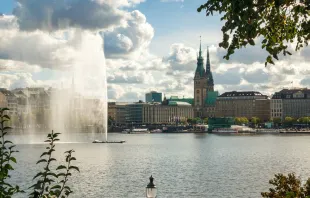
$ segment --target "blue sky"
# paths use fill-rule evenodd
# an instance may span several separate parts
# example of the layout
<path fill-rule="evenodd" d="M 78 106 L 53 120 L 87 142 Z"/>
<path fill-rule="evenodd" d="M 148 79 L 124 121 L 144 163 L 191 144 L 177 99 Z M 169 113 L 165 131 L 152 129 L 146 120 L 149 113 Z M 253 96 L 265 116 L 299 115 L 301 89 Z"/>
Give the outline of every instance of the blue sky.
<path fill-rule="evenodd" d="M 7 14 L 11 13 L 14 5 L 14 1 L 12 0 L 2 0 L 0 3 L 0 12 L 3 13 Z"/>
<path fill-rule="evenodd" d="M 198 47 L 200 34 L 202 37 L 203 45 L 211 45 L 215 43 L 214 37 L 207 36 L 221 33 L 220 31 L 221 27 L 221 23 L 218 16 L 210 17 L 206 17 L 204 12 L 199 13 L 195 10 L 202 4 L 206 2 L 206 0 L 186 0 L 183 2 L 166 2 L 164 3 L 158 0 L 150 0 L 140 4 L 136 8 L 146 15 L 148 22 L 155 28 L 155 35 L 151 45 L 151 50 L 160 55 L 168 54 L 170 44 L 179 42 L 187 44 L 193 47 Z"/>

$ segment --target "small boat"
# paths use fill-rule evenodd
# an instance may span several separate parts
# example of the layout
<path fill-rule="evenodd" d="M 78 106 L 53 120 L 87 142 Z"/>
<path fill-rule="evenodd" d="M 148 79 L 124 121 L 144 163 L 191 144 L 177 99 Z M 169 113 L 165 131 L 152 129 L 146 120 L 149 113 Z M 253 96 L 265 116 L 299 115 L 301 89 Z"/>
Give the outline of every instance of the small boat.
<path fill-rule="evenodd" d="M 160 129 L 155 129 L 150 132 L 152 133 L 162 133 L 162 130 Z"/>
<path fill-rule="evenodd" d="M 127 142 L 123 140 L 121 141 L 105 141 L 95 140 L 91 143 L 124 143 Z"/>
<path fill-rule="evenodd" d="M 139 134 L 150 133 L 150 131 L 146 128 L 135 128 L 133 129 L 126 129 L 122 131 L 122 133 L 133 134 Z"/>
<path fill-rule="evenodd" d="M 214 129 L 213 128 L 212 133 L 216 133 L 231 134 L 238 133 L 238 130 L 233 128 L 216 128 L 218 129 Z"/>

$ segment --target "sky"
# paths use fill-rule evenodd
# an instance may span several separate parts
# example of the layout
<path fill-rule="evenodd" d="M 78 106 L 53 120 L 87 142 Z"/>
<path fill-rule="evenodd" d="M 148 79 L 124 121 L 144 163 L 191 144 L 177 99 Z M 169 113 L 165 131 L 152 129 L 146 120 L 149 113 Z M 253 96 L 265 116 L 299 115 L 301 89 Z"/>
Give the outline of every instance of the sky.
<path fill-rule="evenodd" d="M 273 65 L 265 67 L 264 62 L 267 54 L 259 44 L 253 47 L 247 47 L 236 52 L 228 62 L 222 58 L 225 54 L 225 50 L 217 47 L 222 38 L 221 27 L 224 22 L 220 21 L 219 13 L 212 16 L 206 17 L 204 12 L 198 13 L 197 8 L 207 0 L 54 0 L 1 0 L 0 5 L 0 10 L 3 14 L 0 18 L 0 87 L 11 89 L 22 87 L 69 87 L 74 76 L 75 86 L 80 88 L 81 92 L 87 92 L 91 95 L 95 93 L 102 84 L 102 80 L 106 77 L 107 81 L 108 97 L 110 101 L 130 101 L 145 100 L 145 92 L 154 91 L 163 92 L 166 96 L 193 97 L 193 82 L 200 36 L 202 40 L 203 54 L 206 58 L 206 49 L 209 45 L 211 62 L 215 85 L 215 89 L 222 93 L 229 91 L 258 91 L 269 95 L 284 88 L 299 87 L 306 87 L 310 85 L 309 46 L 299 52 L 294 52 L 292 44 L 291 49 L 293 56 L 283 57 Z"/>

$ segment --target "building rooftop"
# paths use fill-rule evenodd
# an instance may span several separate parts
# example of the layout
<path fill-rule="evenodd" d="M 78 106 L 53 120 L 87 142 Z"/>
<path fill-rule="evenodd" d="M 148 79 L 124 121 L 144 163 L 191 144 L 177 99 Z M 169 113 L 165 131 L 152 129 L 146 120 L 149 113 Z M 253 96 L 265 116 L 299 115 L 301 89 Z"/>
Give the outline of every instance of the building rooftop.
<path fill-rule="evenodd" d="M 187 102 L 177 101 L 169 101 L 168 105 L 171 106 L 191 106 L 191 104 Z"/>
<path fill-rule="evenodd" d="M 233 91 L 231 92 L 226 92 L 220 95 L 219 97 L 232 97 L 247 96 L 265 96 L 259 92 L 255 91 Z"/>
<path fill-rule="evenodd" d="M 0 92 L 4 94 L 6 96 L 15 96 L 12 92 L 4 88 L 0 88 Z"/>
<path fill-rule="evenodd" d="M 305 94 L 304 95 L 297 98 L 310 98 L 310 89 L 306 88 L 295 88 L 293 89 L 283 89 L 280 91 L 275 93 L 272 97 L 272 99 L 288 99 L 293 98 L 293 95 L 299 93 Z M 290 97 L 287 97 L 288 96 Z"/>

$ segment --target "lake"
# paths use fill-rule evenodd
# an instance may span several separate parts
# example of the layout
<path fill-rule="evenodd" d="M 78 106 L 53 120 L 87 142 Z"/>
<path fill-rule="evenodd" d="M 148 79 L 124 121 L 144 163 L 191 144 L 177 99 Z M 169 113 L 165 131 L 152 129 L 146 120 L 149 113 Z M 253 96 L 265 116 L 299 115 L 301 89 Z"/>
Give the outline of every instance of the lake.
<path fill-rule="evenodd" d="M 82 197 L 86 198 L 105 197 L 130 197 L 134 198 L 145 197 L 145 189 L 151 174 L 155 178 L 154 182 L 158 189 L 158 197 L 182 197 L 186 198 L 195 197 L 233 198 L 242 197 L 260 197 L 260 192 L 268 190 L 269 186 L 268 182 L 275 173 L 285 173 L 294 172 L 305 180 L 310 176 L 310 136 L 304 135 L 268 135 L 238 136 L 207 134 L 109 134 L 109 140 L 126 140 L 125 144 L 93 144 L 89 142 L 99 138 L 94 134 L 81 133 L 63 134 L 59 137 L 62 142 L 56 145 L 56 160 L 64 161 L 64 151 L 71 149 L 75 150 L 74 156 L 78 159 L 74 162 L 80 169 L 81 173 L 75 173 L 71 179 L 74 192 L 71 197 L 77 198 Z M 19 164 L 15 165 L 16 170 L 13 175 L 13 180 L 25 189 L 33 184 L 32 178 L 41 166 L 34 166 L 46 145 L 40 143 L 45 139 L 45 135 L 39 134 L 29 135 L 12 135 L 8 137 L 16 143 L 19 151 L 16 155 Z M 15 197 L 26 197 L 25 193 Z"/>

